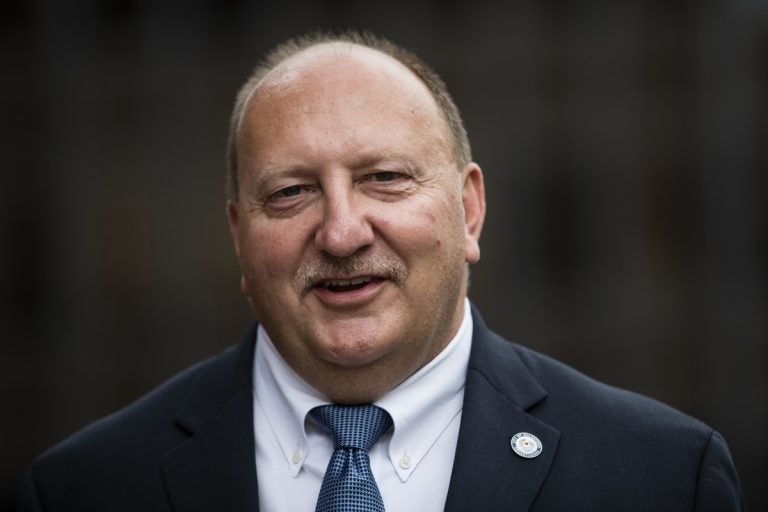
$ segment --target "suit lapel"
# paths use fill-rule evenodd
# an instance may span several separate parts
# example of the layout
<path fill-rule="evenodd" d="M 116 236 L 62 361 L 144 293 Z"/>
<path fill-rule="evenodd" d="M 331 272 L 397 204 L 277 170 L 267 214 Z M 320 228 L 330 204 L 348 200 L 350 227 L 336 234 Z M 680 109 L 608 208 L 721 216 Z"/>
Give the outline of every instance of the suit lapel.
<path fill-rule="evenodd" d="M 186 440 L 164 455 L 162 467 L 169 497 L 176 512 L 231 511 L 258 511 L 258 504 L 253 427 L 253 405 L 251 372 L 255 331 L 255 327 L 239 345 L 222 354 L 207 368 L 180 407 L 175 419 L 177 425 L 190 435 Z"/>
<path fill-rule="evenodd" d="M 513 344 L 501 339 L 487 329 L 477 311 L 473 309 L 474 332 L 472 352 L 468 369 L 462 418 L 457 448 L 445 510 L 453 512 L 468 510 L 505 510 L 526 511 L 530 509 L 550 469 L 559 441 L 559 433 L 556 429 L 532 416 L 529 411 L 547 396 L 520 359 Z M 527 459 L 515 454 L 511 448 L 510 438 L 518 432 L 532 433 L 540 439 L 543 449 L 538 457 Z"/>

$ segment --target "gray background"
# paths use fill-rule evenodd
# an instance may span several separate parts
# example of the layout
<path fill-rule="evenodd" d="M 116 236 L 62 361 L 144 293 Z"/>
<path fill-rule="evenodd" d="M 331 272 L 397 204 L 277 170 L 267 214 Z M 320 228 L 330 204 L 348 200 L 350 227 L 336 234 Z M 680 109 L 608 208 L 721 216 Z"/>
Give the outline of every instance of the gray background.
<path fill-rule="evenodd" d="M 474 270 L 471 294 L 492 327 L 505 336 L 552 355 L 603 381 L 654 396 L 710 423 L 729 439 L 752 511 L 767 509 L 768 215 L 766 208 L 767 170 L 768 3 L 761 0 L 682 2 L 640 0 L 616 2 L 334 2 L 285 0 L 271 4 L 244 1 L 5 1 L 0 8 L 0 294 L 0 510 L 12 510 L 20 472 L 34 455 L 88 422 L 128 403 L 175 372 L 239 339 L 250 318 L 238 291 L 238 274 L 225 223 L 223 183 L 226 125 L 235 91 L 263 51 L 285 38 L 316 28 L 365 27 L 417 51 L 443 75 L 465 116 L 476 159 L 485 171 L 489 209 L 481 262 Z"/>

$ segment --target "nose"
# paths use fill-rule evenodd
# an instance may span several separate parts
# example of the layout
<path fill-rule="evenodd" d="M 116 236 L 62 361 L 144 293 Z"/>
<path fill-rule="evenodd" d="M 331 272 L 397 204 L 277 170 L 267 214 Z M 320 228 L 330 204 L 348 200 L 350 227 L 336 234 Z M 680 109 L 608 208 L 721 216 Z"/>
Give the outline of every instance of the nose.
<path fill-rule="evenodd" d="M 315 244 L 321 250 L 335 257 L 347 257 L 361 249 L 372 244 L 374 237 L 373 229 L 370 223 L 363 202 L 355 197 L 351 187 L 337 187 L 324 191 L 324 204 L 323 217 L 315 235 Z"/>

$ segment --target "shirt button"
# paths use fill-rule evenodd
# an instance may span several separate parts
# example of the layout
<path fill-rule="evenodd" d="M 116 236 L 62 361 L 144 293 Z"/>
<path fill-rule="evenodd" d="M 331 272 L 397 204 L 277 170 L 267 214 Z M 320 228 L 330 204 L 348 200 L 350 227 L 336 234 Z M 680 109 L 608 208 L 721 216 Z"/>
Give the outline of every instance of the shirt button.
<path fill-rule="evenodd" d="M 292 455 L 291 459 L 293 463 L 294 464 L 298 464 L 302 459 L 302 452 L 299 450 L 295 450 Z"/>
<path fill-rule="evenodd" d="M 407 455 L 401 457 L 398 462 L 400 467 L 403 469 L 409 469 L 411 466 L 412 461 L 411 460 Z"/>

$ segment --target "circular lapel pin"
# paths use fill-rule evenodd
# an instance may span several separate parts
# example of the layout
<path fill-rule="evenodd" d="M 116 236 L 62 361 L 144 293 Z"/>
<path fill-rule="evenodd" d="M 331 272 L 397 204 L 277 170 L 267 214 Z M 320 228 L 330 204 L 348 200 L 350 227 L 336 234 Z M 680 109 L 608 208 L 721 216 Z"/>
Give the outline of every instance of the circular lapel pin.
<path fill-rule="evenodd" d="M 542 452 L 543 447 L 541 442 L 535 435 L 525 432 L 521 432 L 514 435 L 511 439 L 510 443 L 512 449 L 518 456 L 529 459 L 539 456 Z"/>

